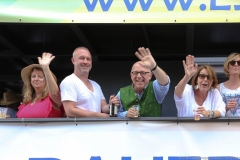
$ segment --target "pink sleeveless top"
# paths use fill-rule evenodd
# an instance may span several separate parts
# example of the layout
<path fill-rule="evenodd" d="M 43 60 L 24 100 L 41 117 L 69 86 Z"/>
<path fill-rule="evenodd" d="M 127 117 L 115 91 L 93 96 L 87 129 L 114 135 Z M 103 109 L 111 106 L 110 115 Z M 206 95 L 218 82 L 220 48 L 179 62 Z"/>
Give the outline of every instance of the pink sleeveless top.
<path fill-rule="evenodd" d="M 53 105 L 51 99 L 48 94 L 48 96 L 46 98 L 40 101 L 38 101 L 31 105 L 31 103 L 26 104 L 28 105 L 21 104 L 18 108 L 19 110 L 16 115 L 17 115 L 18 118 L 45 118 L 62 117 L 63 115 L 63 107 L 61 107 L 61 110 L 57 110 L 52 107 Z"/>

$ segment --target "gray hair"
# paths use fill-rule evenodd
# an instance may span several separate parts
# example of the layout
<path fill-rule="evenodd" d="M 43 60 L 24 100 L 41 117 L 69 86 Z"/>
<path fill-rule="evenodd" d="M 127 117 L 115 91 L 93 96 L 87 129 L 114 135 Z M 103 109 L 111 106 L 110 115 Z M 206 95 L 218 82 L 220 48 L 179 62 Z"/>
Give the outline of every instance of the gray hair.
<path fill-rule="evenodd" d="M 83 49 L 84 50 L 88 50 L 90 52 L 88 48 L 81 46 L 82 47 L 77 47 L 73 52 L 72 57 L 74 57 L 76 50 Z"/>

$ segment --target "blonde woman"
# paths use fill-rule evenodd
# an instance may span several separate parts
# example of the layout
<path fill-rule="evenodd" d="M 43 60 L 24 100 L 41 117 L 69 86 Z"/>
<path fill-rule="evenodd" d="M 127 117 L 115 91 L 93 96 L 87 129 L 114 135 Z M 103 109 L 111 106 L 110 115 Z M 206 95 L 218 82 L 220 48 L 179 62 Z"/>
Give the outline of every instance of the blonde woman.
<path fill-rule="evenodd" d="M 38 57 L 39 64 L 33 64 L 26 67 L 22 69 L 21 74 L 22 79 L 24 83 L 23 92 L 23 104 L 19 106 L 19 110 L 17 113 L 17 118 L 42 118 L 59 117 L 63 117 L 63 109 L 60 96 L 60 92 L 58 86 L 56 82 L 57 80 L 54 74 L 50 70 L 49 66 L 51 62 L 55 57 L 52 54 L 44 52 L 41 57 Z"/>
<path fill-rule="evenodd" d="M 222 83 L 218 84 L 218 86 L 217 87 L 221 94 L 224 102 L 225 102 L 226 106 L 226 115 L 227 117 L 234 116 L 240 116 L 240 54 L 238 53 L 233 53 L 229 55 L 224 63 L 224 71 L 226 75 L 229 79 L 226 81 Z"/>

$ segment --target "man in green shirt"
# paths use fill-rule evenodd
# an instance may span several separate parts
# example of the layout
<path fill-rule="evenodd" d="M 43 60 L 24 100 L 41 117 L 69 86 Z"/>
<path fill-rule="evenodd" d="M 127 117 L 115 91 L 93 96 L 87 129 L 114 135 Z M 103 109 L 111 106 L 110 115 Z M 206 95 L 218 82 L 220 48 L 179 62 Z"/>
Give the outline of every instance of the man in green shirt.
<path fill-rule="evenodd" d="M 120 99 L 120 105 L 118 113 L 118 117 L 134 117 L 135 111 L 131 106 L 136 104 L 140 105 L 140 109 L 139 113 L 141 117 L 157 117 L 161 116 L 161 104 L 167 93 L 169 89 L 170 83 L 170 79 L 166 74 L 157 64 L 152 56 L 150 50 L 141 46 L 135 54 L 135 55 L 141 60 L 133 64 L 130 75 L 132 81 L 132 85 L 127 86 L 123 88 L 121 88 L 117 95 L 118 99 Z M 153 74 L 157 79 L 152 82 L 150 81 Z"/>

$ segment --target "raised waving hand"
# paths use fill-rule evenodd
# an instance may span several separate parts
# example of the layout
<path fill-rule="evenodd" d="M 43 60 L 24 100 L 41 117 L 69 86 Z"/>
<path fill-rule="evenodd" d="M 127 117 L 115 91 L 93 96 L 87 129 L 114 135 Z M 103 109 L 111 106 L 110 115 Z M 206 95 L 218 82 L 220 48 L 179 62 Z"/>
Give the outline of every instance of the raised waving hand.
<path fill-rule="evenodd" d="M 182 79 L 178 84 L 175 89 L 175 94 L 180 98 L 182 98 L 183 92 L 185 88 L 185 87 L 188 82 L 197 71 L 198 67 L 198 65 L 196 64 L 194 64 L 194 56 L 190 55 L 189 54 L 186 58 L 186 61 L 183 60 L 183 65 L 185 73 L 184 77 Z"/>
<path fill-rule="evenodd" d="M 186 61 L 183 60 L 183 65 L 185 73 L 185 75 L 189 78 L 190 78 L 196 73 L 198 68 L 198 64 L 194 64 L 194 56 L 190 55 L 189 54 L 186 58 Z"/>
<path fill-rule="evenodd" d="M 153 69 L 156 65 L 156 63 L 154 59 L 151 54 L 150 50 L 147 48 L 145 49 L 144 47 L 140 47 L 136 53 L 135 54 L 141 61 L 141 63 L 140 64 L 145 67 L 151 69 Z"/>
<path fill-rule="evenodd" d="M 55 57 L 54 55 L 53 57 L 51 53 L 44 52 L 43 54 L 42 52 L 42 57 L 38 57 L 39 64 L 42 66 L 49 66 L 51 62 Z"/>

